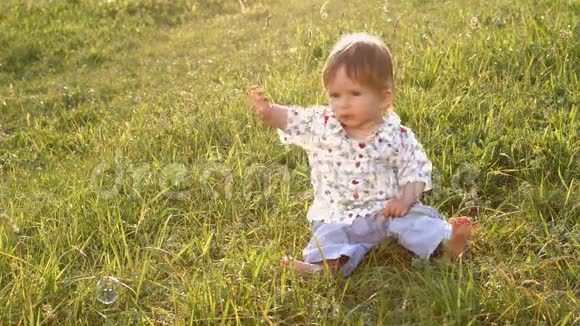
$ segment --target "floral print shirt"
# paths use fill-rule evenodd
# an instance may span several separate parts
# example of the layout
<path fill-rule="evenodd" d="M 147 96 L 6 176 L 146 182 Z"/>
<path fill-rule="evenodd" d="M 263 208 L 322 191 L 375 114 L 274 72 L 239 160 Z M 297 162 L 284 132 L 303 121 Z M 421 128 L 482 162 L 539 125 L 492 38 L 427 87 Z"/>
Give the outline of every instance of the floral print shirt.
<path fill-rule="evenodd" d="M 329 107 L 319 106 L 307 109 L 298 107 L 288 107 L 287 129 L 278 131 L 281 143 L 298 145 L 307 151 L 311 173 L 311 180 L 314 190 L 314 201 L 310 207 L 307 216 L 308 220 L 313 221 L 323 220 L 328 223 L 351 223 L 355 218 L 375 215 L 383 208 L 388 200 L 397 197 L 402 187 L 408 183 L 417 181 L 425 183 L 425 191 L 432 189 L 431 178 L 432 165 L 411 130 L 400 125 L 400 118 L 394 113 L 389 113 L 378 130 L 363 143 L 349 137 Z"/>

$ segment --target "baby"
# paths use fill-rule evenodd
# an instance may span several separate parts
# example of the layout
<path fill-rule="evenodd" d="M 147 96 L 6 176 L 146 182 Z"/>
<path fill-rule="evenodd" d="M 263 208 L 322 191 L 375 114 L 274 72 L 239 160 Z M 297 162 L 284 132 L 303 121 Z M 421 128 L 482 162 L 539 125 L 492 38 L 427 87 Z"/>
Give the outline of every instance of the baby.
<path fill-rule="evenodd" d="M 390 52 L 380 39 L 364 33 L 343 36 L 331 51 L 322 74 L 323 83 L 331 105 L 308 108 L 290 107 L 272 104 L 261 88 L 251 87 L 248 92 L 253 109 L 265 123 L 277 129 L 282 143 L 298 145 L 307 151 L 311 172 L 311 182 L 314 188 L 315 198 L 307 214 L 314 235 L 303 252 L 303 262 L 285 255 L 281 263 L 283 267 L 291 267 L 302 273 L 320 272 L 326 267 L 334 271 L 341 270 L 345 277 L 351 273 L 370 249 L 390 237 L 395 237 L 401 245 L 420 257 L 429 258 L 442 243 L 451 261 L 457 261 L 465 250 L 472 226 L 471 221 L 466 217 L 453 218 L 446 222 L 434 208 L 420 204 L 419 200 L 422 193 L 431 189 L 431 163 L 410 129 L 402 126 L 393 108 L 394 86 L 392 61 Z"/>

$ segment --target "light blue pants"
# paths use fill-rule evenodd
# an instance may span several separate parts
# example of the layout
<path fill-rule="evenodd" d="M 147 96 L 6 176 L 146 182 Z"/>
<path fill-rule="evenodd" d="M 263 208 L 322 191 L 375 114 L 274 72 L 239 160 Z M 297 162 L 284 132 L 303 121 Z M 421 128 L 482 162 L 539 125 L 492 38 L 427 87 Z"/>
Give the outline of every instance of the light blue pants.
<path fill-rule="evenodd" d="M 432 207 L 420 204 L 415 204 L 409 210 L 408 214 L 403 217 L 389 218 L 378 216 L 356 218 L 351 224 L 333 223 L 326 223 L 319 221 L 312 222 L 312 230 L 314 234 L 308 245 L 303 251 L 304 261 L 311 263 L 321 262 L 325 259 L 337 259 L 344 255 L 350 258 L 343 268 L 343 277 L 351 274 L 369 250 L 390 237 L 395 237 L 401 245 L 421 258 L 428 259 L 442 241 L 450 238 L 452 228 L 450 224 L 443 220 L 439 213 Z"/>

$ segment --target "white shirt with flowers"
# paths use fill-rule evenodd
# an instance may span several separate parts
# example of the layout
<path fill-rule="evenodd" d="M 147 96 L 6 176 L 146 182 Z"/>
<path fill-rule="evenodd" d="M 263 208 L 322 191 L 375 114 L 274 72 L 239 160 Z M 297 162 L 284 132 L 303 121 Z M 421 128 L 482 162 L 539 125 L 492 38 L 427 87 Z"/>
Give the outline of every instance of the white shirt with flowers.
<path fill-rule="evenodd" d="M 296 107 L 288 107 L 288 121 L 286 130 L 277 130 L 282 143 L 298 145 L 307 151 L 311 173 L 311 182 L 314 188 L 314 201 L 310 207 L 307 216 L 308 220 L 313 221 L 323 220 L 327 223 L 351 223 L 355 218 L 373 216 L 381 210 L 389 199 L 395 198 L 407 183 L 418 181 L 426 183 L 425 191 L 432 189 L 431 178 L 432 164 L 410 130 L 400 125 L 400 118 L 394 113 L 389 113 L 378 130 L 363 143 L 349 138 L 329 107 L 318 106 L 308 109 Z"/>

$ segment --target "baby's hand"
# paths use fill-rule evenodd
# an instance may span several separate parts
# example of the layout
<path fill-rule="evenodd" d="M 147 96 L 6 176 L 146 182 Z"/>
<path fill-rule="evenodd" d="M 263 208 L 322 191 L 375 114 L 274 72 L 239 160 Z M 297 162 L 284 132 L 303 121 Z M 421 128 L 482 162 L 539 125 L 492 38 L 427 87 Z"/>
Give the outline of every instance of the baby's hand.
<path fill-rule="evenodd" d="M 397 198 L 389 201 L 385 206 L 380 212 L 379 215 L 386 217 L 401 217 L 407 215 L 410 205 L 402 199 Z"/>
<path fill-rule="evenodd" d="M 265 94 L 262 88 L 258 86 L 251 86 L 247 91 L 248 97 L 251 103 L 253 109 L 258 115 L 262 119 L 267 119 L 269 115 L 271 107 L 271 103 L 269 98 Z"/>

